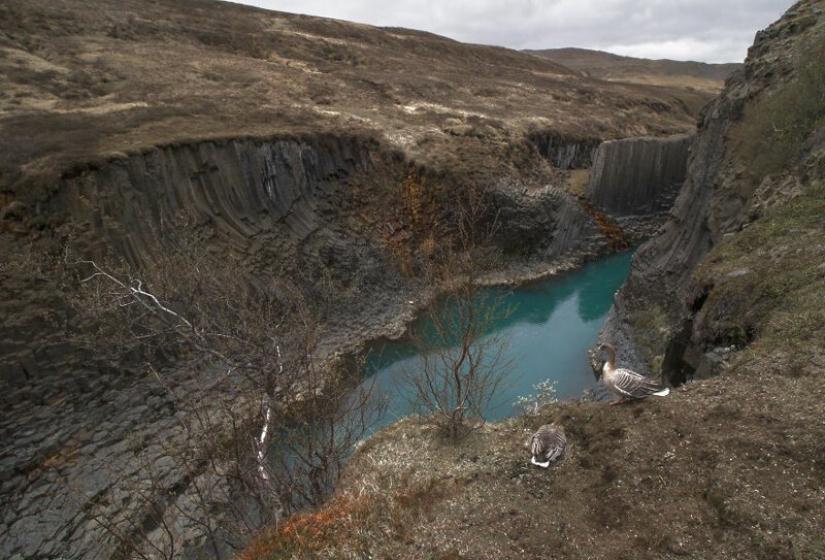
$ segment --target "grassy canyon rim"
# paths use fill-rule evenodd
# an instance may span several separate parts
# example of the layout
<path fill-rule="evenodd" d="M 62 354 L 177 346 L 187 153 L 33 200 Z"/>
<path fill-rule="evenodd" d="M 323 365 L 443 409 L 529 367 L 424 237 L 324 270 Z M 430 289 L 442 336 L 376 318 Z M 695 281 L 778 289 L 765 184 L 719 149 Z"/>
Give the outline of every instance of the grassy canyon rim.
<path fill-rule="evenodd" d="M 429 34 L 402 29 L 385 29 L 207 1 L 161 2 L 125 1 L 69 2 L 56 5 L 37 1 L 4 3 L 0 16 L 4 28 L 0 65 L 5 85 L 0 105 L 4 141 L 0 166 L 4 191 L 29 175 L 62 173 L 71 167 L 163 145 L 240 137 L 266 137 L 324 131 L 334 133 L 371 131 L 415 161 L 439 166 L 437 152 L 449 150 L 452 136 L 482 135 L 510 144 L 531 131 L 550 130 L 573 137 L 603 139 L 628 136 L 674 134 L 690 130 L 700 107 L 709 100 L 708 82 L 695 89 L 688 75 L 683 84 L 652 85 L 606 82 L 545 59 L 501 48 L 467 45 Z"/>

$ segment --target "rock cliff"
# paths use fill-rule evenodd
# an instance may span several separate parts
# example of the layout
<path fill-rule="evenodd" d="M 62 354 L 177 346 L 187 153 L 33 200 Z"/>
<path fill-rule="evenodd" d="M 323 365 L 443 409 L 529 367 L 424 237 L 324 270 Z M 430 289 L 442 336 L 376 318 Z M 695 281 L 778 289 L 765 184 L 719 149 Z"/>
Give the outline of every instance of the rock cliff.
<path fill-rule="evenodd" d="M 599 138 L 590 138 L 580 139 L 567 137 L 556 134 L 532 134 L 532 140 L 538 148 L 540 153 L 551 161 L 557 167 L 561 169 L 573 169 L 590 168 L 593 164 L 594 157 L 601 142 Z"/>
<path fill-rule="evenodd" d="M 598 145 L 586 189 L 587 196 L 593 205 L 613 215 L 646 214 L 669 210 L 685 178 L 689 149 L 693 139 L 690 135 L 676 138 L 633 138 L 608 141 Z"/>
<path fill-rule="evenodd" d="M 820 56 L 823 51 L 821 2 L 799 2 L 780 21 L 758 34 L 742 71 L 733 76 L 720 96 L 704 109 L 690 157 L 686 179 L 673 208 L 672 217 L 659 234 L 637 250 L 626 286 L 620 291 L 607 332 L 617 338 L 629 333 L 633 343 L 624 346 L 639 351 L 631 360 L 642 368 L 665 366 L 665 374 L 678 382 L 694 374 L 705 354 L 721 347 L 743 348 L 755 341 L 767 325 L 757 324 L 748 307 L 761 308 L 758 321 L 766 321 L 769 313 L 779 312 L 783 305 L 768 305 L 755 294 L 734 293 L 738 290 L 775 290 L 767 286 L 777 279 L 765 269 L 773 246 L 783 243 L 765 231 L 755 263 L 737 270 L 725 270 L 721 262 L 737 254 L 730 248 L 779 218 L 767 211 L 784 205 L 818 188 L 822 153 L 823 73 Z M 751 278 L 734 289 L 736 275 Z M 708 329 L 710 317 L 726 327 Z M 795 225 L 801 233 L 809 226 Z"/>

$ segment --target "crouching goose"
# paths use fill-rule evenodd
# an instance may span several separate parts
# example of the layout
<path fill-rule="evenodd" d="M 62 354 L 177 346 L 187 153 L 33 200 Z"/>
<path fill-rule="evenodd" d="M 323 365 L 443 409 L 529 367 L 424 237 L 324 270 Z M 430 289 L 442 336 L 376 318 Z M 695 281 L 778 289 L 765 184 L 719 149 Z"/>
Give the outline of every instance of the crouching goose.
<path fill-rule="evenodd" d="M 566 444 L 566 436 L 563 427 L 555 423 L 552 424 L 542 425 L 531 437 L 528 444 L 532 454 L 531 463 L 541 467 L 547 468 L 551 462 L 562 456 L 565 450 Z"/>
<path fill-rule="evenodd" d="M 669 389 L 654 380 L 628 369 L 615 367 L 615 349 L 611 344 L 603 343 L 598 348 L 607 352 L 607 359 L 602 368 L 602 381 L 608 389 L 621 397 L 610 404 L 618 404 L 625 401 L 645 398 L 651 395 L 664 396 L 669 395 Z"/>

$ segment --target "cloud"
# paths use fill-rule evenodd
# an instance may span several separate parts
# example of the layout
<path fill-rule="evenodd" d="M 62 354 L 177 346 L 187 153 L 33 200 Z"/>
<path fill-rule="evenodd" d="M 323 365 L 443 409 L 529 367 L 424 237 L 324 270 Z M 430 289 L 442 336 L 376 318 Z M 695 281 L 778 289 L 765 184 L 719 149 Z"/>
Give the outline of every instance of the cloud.
<path fill-rule="evenodd" d="M 640 58 L 680 60 L 692 60 L 712 62 L 725 62 L 744 59 L 744 55 L 740 54 L 741 43 L 731 40 L 700 40 L 691 38 L 684 39 L 627 44 L 609 45 L 600 49 L 617 54 L 631 57 Z"/>
<path fill-rule="evenodd" d="M 738 62 L 743 60 L 756 32 L 779 18 L 792 4 L 793 0 L 514 0 L 507 2 L 488 0 L 396 0 L 351 0 L 332 2 L 325 0 L 239 0 L 246 3 L 274 10 L 315 15 L 382 26 L 396 26 L 428 31 L 465 42 L 498 45 L 519 49 L 536 49 L 570 47 L 590 48 L 645 58 L 666 58 L 715 62 Z"/>

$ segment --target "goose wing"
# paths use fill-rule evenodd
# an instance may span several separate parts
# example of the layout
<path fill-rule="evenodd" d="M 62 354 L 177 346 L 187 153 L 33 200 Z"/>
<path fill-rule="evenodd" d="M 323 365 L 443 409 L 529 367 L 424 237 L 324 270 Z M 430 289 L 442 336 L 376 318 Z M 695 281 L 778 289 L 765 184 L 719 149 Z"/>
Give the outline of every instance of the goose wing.
<path fill-rule="evenodd" d="M 530 446 L 533 457 L 531 463 L 546 467 L 551 462 L 559 458 L 564 452 L 566 445 L 566 434 L 561 426 L 553 425 L 542 425 L 531 438 Z"/>
<path fill-rule="evenodd" d="M 620 368 L 614 370 L 613 375 L 613 384 L 617 393 L 624 397 L 637 399 L 646 397 L 655 394 L 660 396 L 664 396 L 668 394 L 669 390 L 654 380 L 628 369 Z"/>

